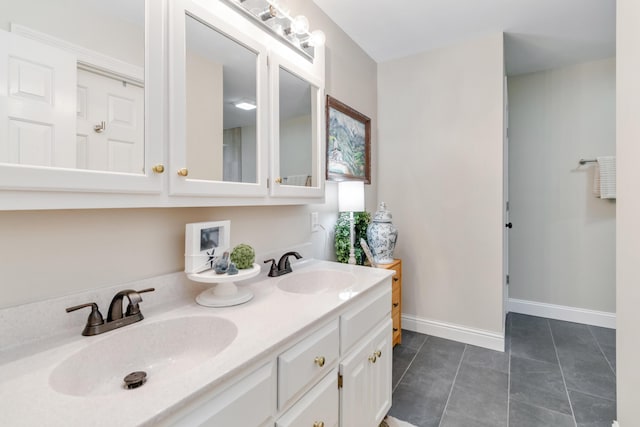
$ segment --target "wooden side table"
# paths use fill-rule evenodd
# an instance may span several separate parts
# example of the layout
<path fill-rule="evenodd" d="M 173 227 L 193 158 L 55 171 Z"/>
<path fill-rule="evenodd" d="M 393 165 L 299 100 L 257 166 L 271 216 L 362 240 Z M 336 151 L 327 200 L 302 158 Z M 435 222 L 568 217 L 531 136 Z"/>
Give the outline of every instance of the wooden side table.
<path fill-rule="evenodd" d="M 392 279 L 392 308 L 393 332 L 393 346 L 401 344 L 402 338 L 401 319 L 402 297 L 402 264 L 400 259 L 395 259 L 393 263 L 387 264 L 379 265 L 380 268 L 390 269 L 396 271 Z"/>

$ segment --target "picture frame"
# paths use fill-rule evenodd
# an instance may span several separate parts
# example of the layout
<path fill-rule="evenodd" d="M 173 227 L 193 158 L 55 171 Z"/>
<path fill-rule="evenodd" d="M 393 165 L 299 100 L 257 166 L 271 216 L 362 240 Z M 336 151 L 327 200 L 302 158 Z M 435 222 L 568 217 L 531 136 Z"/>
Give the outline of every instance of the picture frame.
<path fill-rule="evenodd" d="M 371 184 L 371 119 L 327 94 L 326 104 L 326 179 L 330 181 L 361 180 L 367 184 Z"/>
<path fill-rule="evenodd" d="M 224 220 L 222 221 L 212 221 L 186 224 L 185 237 L 185 272 L 189 274 L 196 273 L 210 269 L 213 258 L 221 255 L 230 248 L 230 220 Z"/>

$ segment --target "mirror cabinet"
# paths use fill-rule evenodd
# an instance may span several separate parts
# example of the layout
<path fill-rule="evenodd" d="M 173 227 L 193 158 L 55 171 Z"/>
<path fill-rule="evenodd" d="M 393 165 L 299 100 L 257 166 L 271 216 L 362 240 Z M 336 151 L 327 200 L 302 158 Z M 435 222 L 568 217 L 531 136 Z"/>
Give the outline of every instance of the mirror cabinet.
<path fill-rule="evenodd" d="M 0 193 L 4 193 L 0 209 L 31 209 L 113 207 L 204 206 L 315 203 L 324 200 L 324 125 L 324 47 L 315 47 L 315 57 L 297 51 L 222 0 L 65 0 L 63 8 L 59 0 L 23 0 L 0 5 L 0 158 Z"/>
<path fill-rule="evenodd" d="M 9 195 L 26 201 L 23 191 L 105 192 L 118 193 L 161 193 L 162 179 L 158 172 L 162 169 L 162 139 L 163 69 L 162 36 L 163 8 L 161 2 L 138 0 L 118 0 L 107 2 L 96 0 L 70 0 L 61 5 L 60 1 L 42 0 L 22 0 L 18 2 L 3 2 L 0 24 L 0 190 L 14 190 Z"/>

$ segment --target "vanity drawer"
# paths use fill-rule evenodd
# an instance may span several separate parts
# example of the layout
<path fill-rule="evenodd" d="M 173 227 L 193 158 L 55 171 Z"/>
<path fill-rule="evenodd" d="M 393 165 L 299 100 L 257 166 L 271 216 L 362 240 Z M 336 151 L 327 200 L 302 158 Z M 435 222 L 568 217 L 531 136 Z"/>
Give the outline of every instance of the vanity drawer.
<path fill-rule="evenodd" d="M 325 427 L 337 427 L 339 420 L 339 391 L 337 382 L 338 376 L 337 369 L 333 369 L 325 378 L 306 394 L 289 410 L 276 422 L 276 427 L 286 427 L 322 425 Z"/>
<path fill-rule="evenodd" d="M 391 285 L 377 287 L 373 294 L 368 296 L 357 304 L 351 310 L 340 316 L 340 325 L 341 335 L 340 337 L 341 353 L 345 355 L 347 351 L 382 319 L 389 316 L 391 311 Z"/>
<path fill-rule="evenodd" d="M 337 319 L 308 336 L 278 357 L 278 406 L 280 410 L 306 386 L 318 378 L 323 376 L 332 366 L 339 357 L 339 325 Z"/>

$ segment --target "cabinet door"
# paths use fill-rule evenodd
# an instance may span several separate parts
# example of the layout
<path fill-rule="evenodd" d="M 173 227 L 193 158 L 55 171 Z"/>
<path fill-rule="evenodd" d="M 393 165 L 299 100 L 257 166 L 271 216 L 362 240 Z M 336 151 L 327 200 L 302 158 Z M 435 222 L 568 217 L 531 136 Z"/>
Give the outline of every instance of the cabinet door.
<path fill-rule="evenodd" d="M 392 330 L 392 319 L 387 319 L 377 326 L 371 334 L 343 360 L 340 366 L 340 371 L 343 377 L 343 382 L 341 392 L 341 425 L 352 427 L 370 427 L 380 423 L 391 406 L 391 396 L 392 352 L 391 348 Z"/>

